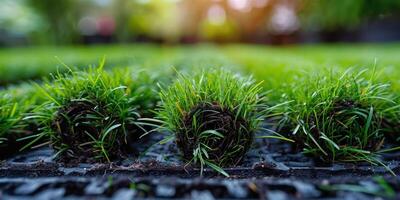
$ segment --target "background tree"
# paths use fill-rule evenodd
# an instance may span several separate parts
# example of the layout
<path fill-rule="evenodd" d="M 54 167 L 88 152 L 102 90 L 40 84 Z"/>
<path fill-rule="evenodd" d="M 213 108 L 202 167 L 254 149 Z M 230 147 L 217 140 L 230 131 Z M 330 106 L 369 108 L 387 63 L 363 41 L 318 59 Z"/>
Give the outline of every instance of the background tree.
<path fill-rule="evenodd" d="M 77 3 L 73 0 L 64 0 L 60 1 L 48 0 L 27 0 L 28 5 L 32 7 L 46 22 L 47 26 L 37 34 L 37 38 L 42 42 L 46 41 L 48 43 L 60 44 L 73 42 L 77 37 L 77 33 L 74 22 L 76 22 L 76 16 L 75 8 Z"/>

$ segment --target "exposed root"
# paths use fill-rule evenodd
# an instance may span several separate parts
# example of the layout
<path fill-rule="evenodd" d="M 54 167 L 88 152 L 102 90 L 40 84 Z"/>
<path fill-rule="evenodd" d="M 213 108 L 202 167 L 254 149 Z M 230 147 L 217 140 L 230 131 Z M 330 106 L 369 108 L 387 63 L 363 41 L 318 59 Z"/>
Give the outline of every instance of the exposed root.
<path fill-rule="evenodd" d="M 109 124 L 117 119 L 110 118 L 106 110 L 104 110 L 102 104 L 97 104 L 95 105 L 87 101 L 74 101 L 59 110 L 57 116 L 53 122 L 52 127 L 56 134 L 53 140 L 53 147 L 58 150 L 62 150 L 66 151 L 62 154 L 61 161 L 70 162 L 69 158 L 78 162 L 94 162 L 102 153 L 100 148 L 95 143 L 100 141 L 102 132 L 104 132 L 105 125 Z M 111 138 L 104 141 L 111 144 L 105 144 L 107 153 L 110 159 L 116 158 L 125 155 L 125 151 L 126 143 L 125 136 L 122 132 L 118 134 L 110 134 L 109 138 Z"/>
<path fill-rule="evenodd" d="M 377 135 L 368 136 L 368 143 L 363 145 L 360 141 L 363 136 L 365 128 L 367 124 L 367 120 L 354 113 L 357 112 L 361 112 L 360 110 L 368 110 L 371 109 L 351 100 L 339 100 L 341 101 L 334 102 L 331 108 L 324 117 L 322 113 L 318 113 L 317 120 L 314 115 L 309 117 L 308 122 L 309 131 L 315 139 L 321 146 L 321 148 L 325 149 L 328 155 L 320 155 L 321 157 L 330 158 L 336 157 L 324 145 L 327 141 L 321 138 L 325 134 L 341 148 L 344 147 L 352 147 L 365 150 L 374 151 L 379 150 L 383 144 L 384 138 Z M 381 123 L 380 119 L 374 111 L 369 129 L 368 130 L 377 130 Z M 306 136 L 297 135 L 297 140 L 300 145 L 304 144 Z M 307 145 L 314 145 L 312 141 Z M 327 127 L 321 127 L 323 123 Z M 371 131 L 367 132 L 371 135 Z M 367 115 L 369 113 L 363 113 Z M 326 130 L 320 130 L 324 128 Z"/>
<path fill-rule="evenodd" d="M 235 114 L 229 110 L 221 108 L 221 106 L 216 103 L 208 104 L 203 103 L 193 108 L 184 118 L 182 127 L 177 134 L 177 144 L 183 154 L 183 157 L 187 160 L 191 160 L 193 156 L 193 152 L 201 142 L 211 148 L 207 152 L 209 156 L 209 160 L 214 162 L 223 166 L 235 166 L 241 161 L 244 155 L 251 146 L 253 139 L 253 134 L 247 130 L 249 124 L 243 119 L 235 119 Z M 214 130 L 222 134 L 225 137 L 221 138 L 216 136 L 211 136 L 203 139 L 199 138 L 199 134 L 207 130 Z M 199 127 L 194 127 L 196 123 Z"/>

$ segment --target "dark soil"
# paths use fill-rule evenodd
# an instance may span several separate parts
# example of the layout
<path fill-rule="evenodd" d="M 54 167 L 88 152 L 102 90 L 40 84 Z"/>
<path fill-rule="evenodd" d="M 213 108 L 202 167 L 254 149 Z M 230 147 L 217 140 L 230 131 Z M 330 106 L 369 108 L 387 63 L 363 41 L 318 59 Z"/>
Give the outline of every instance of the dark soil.
<path fill-rule="evenodd" d="M 36 138 L 30 139 L 26 139 L 21 141 L 17 141 L 18 139 L 33 135 L 37 133 L 38 127 L 35 123 L 31 122 L 28 122 L 28 125 L 19 126 L 18 125 L 16 130 L 12 130 L 7 136 L 7 140 L 0 144 L 0 160 L 6 159 L 7 158 L 17 153 L 26 145 L 27 145 L 35 139 Z M 40 144 L 44 140 L 39 140 L 33 145 L 37 144 Z"/>
<path fill-rule="evenodd" d="M 385 116 L 382 121 L 383 130 L 385 134 L 385 137 L 386 139 L 398 144 L 400 143 L 400 124 L 396 118 L 395 119 L 391 119 L 387 116 Z"/>
<path fill-rule="evenodd" d="M 248 124 L 245 119 L 235 119 L 235 113 L 229 110 L 221 108 L 217 103 L 209 104 L 204 103 L 193 108 L 184 118 L 182 127 L 178 132 L 176 142 L 183 155 L 186 160 L 191 160 L 193 157 L 193 151 L 198 147 L 199 143 L 205 144 L 213 150 L 207 150 L 209 156 L 209 160 L 223 166 L 235 166 L 239 164 L 250 147 L 253 141 L 254 133 L 250 132 Z M 205 138 L 200 138 L 199 134 L 207 130 L 214 130 L 222 134 L 225 137 L 212 136 Z M 201 126 L 196 129 L 193 125 L 194 118 Z"/>
<path fill-rule="evenodd" d="M 17 153 L 22 146 L 16 141 L 16 138 L 8 138 L 6 142 L 5 140 L 1 145 L 0 143 L 0 152 L 3 152 L 0 155 L 0 160 L 2 160 L 11 156 Z"/>
<path fill-rule="evenodd" d="M 52 138 L 53 142 L 52 146 L 57 150 L 62 150 L 66 148 L 68 149 L 60 155 L 60 161 L 67 163 L 91 162 L 95 162 L 100 159 L 95 157 L 98 156 L 102 153 L 99 148 L 95 146 L 95 141 L 88 134 L 92 136 L 97 140 L 99 140 L 105 125 L 117 119 L 108 118 L 105 116 L 111 116 L 106 109 L 104 111 L 102 104 L 93 104 L 88 101 L 72 101 L 66 106 L 61 108 L 58 112 L 57 116 L 53 122 L 52 128 L 57 134 Z M 126 157 L 127 145 L 125 134 L 118 132 L 114 137 L 110 136 L 107 140 L 106 149 L 109 158 L 113 160 L 122 157 Z"/>

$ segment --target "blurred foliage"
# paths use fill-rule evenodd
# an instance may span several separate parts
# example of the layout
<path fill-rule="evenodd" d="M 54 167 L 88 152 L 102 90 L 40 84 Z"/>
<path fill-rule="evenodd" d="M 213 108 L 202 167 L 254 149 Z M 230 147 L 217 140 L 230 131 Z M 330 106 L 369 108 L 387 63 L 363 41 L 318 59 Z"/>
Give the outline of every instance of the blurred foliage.
<path fill-rule="evenodd" d="M 3 0 L 0 9 L 0 30 L 6 28 L 9 32 L 16 33 L 20 33 L 25 34 L 29 33 L 42 25 L 42 22 L 39 16 L 35 15 L 30 7 L 23 6 L 21 3 L 21 0 Z"/>
<path fill-rule="evenodd" d="M 341 31 L 345 29 L 356 29 L 365 22 L 389 18 L 399 19 L 400 0 L 239 0 L 221 0 L 217 1 L 209 0 L 63 0 L 59 1 L 51 0 L 2 0 L 2 7 L 0 7 L 0 33 L 7 33 L 0 35 L 0 44 L 11 43 L 13 38 L 21 38 L 29 44 L 60 44 L 106 42 L 152 41 L 172 42 L 187 41 L 191 42 L 202 41 L 215 41 L 219 42 L 244 41 L 249 38 L 253 39 L 270 37 L 272 33 L 276 33 L 273 28 L 278 28 L 278 35 L 289 35 L 298 31 Z M 105 28 L 107 34 L 103 34 L 101 28 Z M 213 21 L 212 17 L 217 17 L 217 21 Z"/>
<path fill-rule="evenodd" d="M 40 40 L 41 44 L 47 41 L 51 43 L 68 43 L 72 42 L 74 38 L 77 34 L 74 28 L 74 24 L 76 20 L 76 15 L 75 10 L 76 2 L 73 0 L 63 0 L 59 1 L 49 0 L 27 0 L 27 4 L 39 13 L 42 18 L 46 21 L 47 26 L 43 29 L 35 33 L 35 38 Z M 53 34 L 47 34 L 51 32 Z"/>
<path fill-rule="evenodd" d="M 315 27 L 327 30 L 337 30 L 341 28 L 355 28 L 363 22 L 371 19 L 382 18 L 399 13 L 400 9 L 400 1 L 396 0 L 303 0 L 301 15 L 304 22 L 307 27 Z"/>
<path fill-rule="evenodd" d="M 201 25 L 200 33 L 201 37 L 207 40 L 215 39 L 216 40 L 221 42 L 226 41 L 231 41 L 235 39 L 238 39 L 237 32 L 238 31 L 235 23 L 231 21 L 225 21 L 225 23 L 221 24 L 215 24 L 211 22 L 206 20 Z"/>
<path fill-rule="evenodd" d="M 140 1 L 118 0 L 124 2 L 128 2 L 129 5 L 124 9 L 126 10 L 125 14 L 127 17 L 127 21 L 120 21 L 120 25 L 118 31 L 119 32 L 124 30 L 127 31 L 134 36 L 142 36 L 146 35 L 155 38 L 160 38 L 164 36 L 167 40 L 174 38 L 178 30 L 178 25 L 176 20 L 174 11 L 175 5 L 167 1 L 163 0 L 153 0 L 146 3 L 140 3 Z M 121 9 L 118 9 L 117 12 L 121 12 Z"/>

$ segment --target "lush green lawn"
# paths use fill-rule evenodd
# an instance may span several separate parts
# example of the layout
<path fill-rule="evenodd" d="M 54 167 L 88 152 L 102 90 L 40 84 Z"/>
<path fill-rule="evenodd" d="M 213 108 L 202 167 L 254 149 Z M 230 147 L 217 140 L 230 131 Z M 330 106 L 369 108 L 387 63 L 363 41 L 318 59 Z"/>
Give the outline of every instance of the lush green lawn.
<path fill-rule="evenodd" d="M 226 46 L 223 51 L 235 62 L 240 64 L 249 72 L 254 74 L 258 79 L 263 80 L 272 85 L 281 84 L 282 80 L 287 81 L 291 81 L 295 74 L 303 77 L 302 73 L 306 73 L 331 70 L 345 70 L 349 68 L 354 68 L 354 70 L 369 69 L 375 69 L 382 74 L 380 79 L 395 82 L 397 88 L 399 87 L 400 65 L 400 45 L 396 44 L 388 44 L 384 45 L 380 44 L 336 44 L 338 45 L 295 46 L 279 48 L 259 46 Z"/>
<path fill-rule="evenodd" d="M 147 46 L 107 46 L 85 47 L 42 47 L 24 48 L 4 49 L 0 50 L 0 84 L 14 83 L 20 81 L 25 81 L 31 79 L 38 79 L 58 70 L 66 70 L 62 63 L 64 63 L 72 68 L 72 66 L 82 68 L 97 64 L 102 57 L 105 56 L 107 60 L 107 66 L 130 66 L 134 65 L 147 66 L 148 63 L 153 63 L 162 62 L 163 56 L 167 56 L 172 53 L 167 52 L 162 48 L 158 48 L 145 45 Z M 156 59 L 151 57 L 157 55 Z"/>
<path fill-rule="evenodd" d="M 221 46 L 209 45 L 187 46 L 162 46 L 137 44 L 133 45 L 92 46 L 86 47 L 82 46 L 70 47 L 41 47 L 0 49 L 0 81 L 1 85 L 40 78 L 58 70 L 66 70 L 62 63 L 81 68 L 97 64 L 102 57 L 106 57 L 106 67 L 124 66 L 132 66 L 157 70 L 161 69 L 169 69 L 173 66 L 178 69 L 203 68 L 203 67 L 222 66 L 254 75 L 257 79 L 265 81 L 266 88 L 273 88 L 286 82 L 291 82 L 296 76 L 305 73 L 334 69 L 339 70 L 350 68 L 357 70 L 376 67 L 377 71 L 382 73 L 381 80 L 393 82 L 395 88 L 399 89 L 400 63 L 400 44 L 346 44 L 324 45 L 311 45 L 279 47 L 248 45 L 225 45 Z"/>

